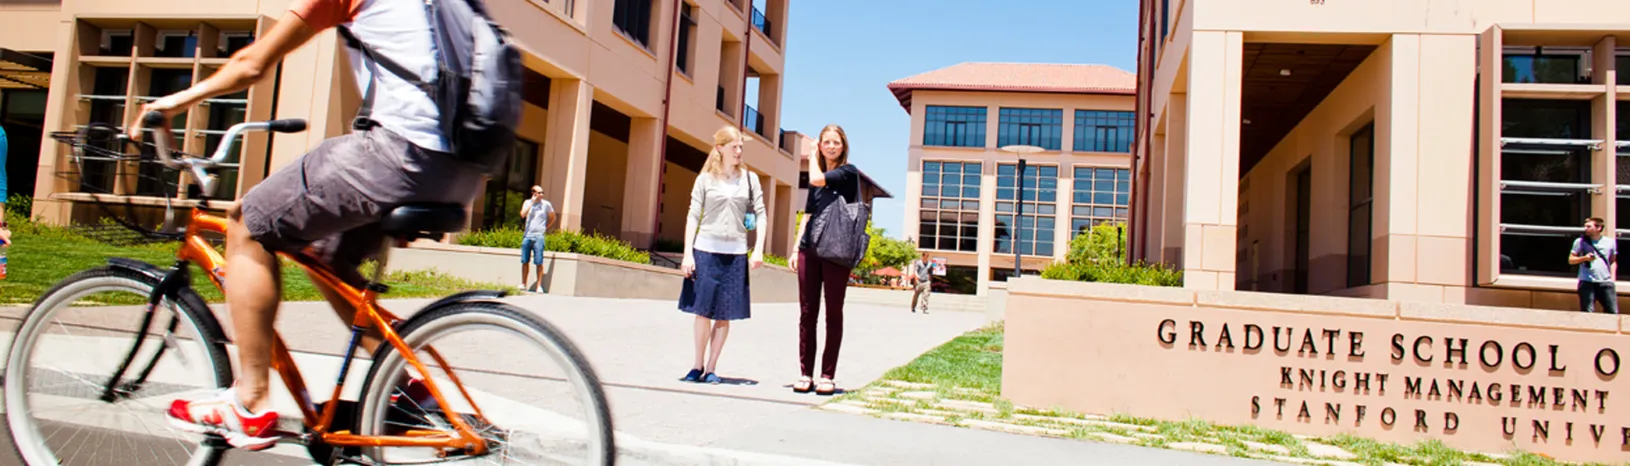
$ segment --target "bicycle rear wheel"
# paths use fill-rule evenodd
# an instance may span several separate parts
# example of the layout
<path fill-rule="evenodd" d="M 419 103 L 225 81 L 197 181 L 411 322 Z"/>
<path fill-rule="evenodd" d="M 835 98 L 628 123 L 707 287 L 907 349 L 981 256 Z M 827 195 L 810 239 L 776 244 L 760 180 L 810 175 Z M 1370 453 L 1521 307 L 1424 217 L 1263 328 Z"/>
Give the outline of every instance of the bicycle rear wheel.
<path fill-rule="evenodd" d="M 402 435 L 408 431 L 431 431 L 457 436 L 449 418 L 459 415 L 488 441 L 488 456 L 469 458 L 470 464 L 563 464 L 614 465 L 616 452 L 611 415 L 596 373 L 575 346 L 557 329 L 522 309 L 499 302 L 463 302 L 425 311 L 407 322 L 399 331 L 402 339 L 431 373 L 421 375 L 388 342 L 377 353 L 363 389 L 357 427 L 361 436 Z M 426 448 L 396 447 L 367 449 L 362 453 L 375 462 L 394 464 L 444 462 L 461 454 Z M 410 378 L 432 378 L 450 406 L 437 406 L 424 388 L 414 389 Z M 544 356 L 536 361 L 524 360 L 527 349 L 541 350 Z"/>
<path fill-rule="evenodd" d="M 214 465 L 221 459 L 224 445 L 202 436 L 171 428 L 164 417 L 172 399 L 208 393 L 230 386 L 233 380 L 221 329 L 203 300 L 191 288 L 184 288 L 149 312 L 145 302 L 161 280 L 129 269 L 109 266 L 84 271 L 63 280 L 45 293 L 2 338 L 11 338 L 4 373 L 4 409 L 12 442 L 26 463 L 31 465 L 116 464 L 173 464 Z"/>

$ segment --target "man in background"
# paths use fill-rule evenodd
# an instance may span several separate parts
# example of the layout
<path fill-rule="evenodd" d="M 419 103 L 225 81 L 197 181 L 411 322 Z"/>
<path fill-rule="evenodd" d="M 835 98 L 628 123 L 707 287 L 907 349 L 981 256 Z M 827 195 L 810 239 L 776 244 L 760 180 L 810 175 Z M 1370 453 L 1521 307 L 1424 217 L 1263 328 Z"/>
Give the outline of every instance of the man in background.
<path fill-rule="evenodd" d="M 920 300 L 922 313 L 927 314 L 928 300 L 931 290 L 933 263 L 926 252 L 919 258 L 913 261 L 909 267 L 912 280 L 915 284 L 911 308 L 913 313 L 917 312 Z"/>
<path fill-rule="evenodd" d="M 540 186 L 532 186 L 532 196 L 524 202 L 520 212 L 524 230 L 521 251 L 522 290 L 532 291 L 534 287 L 542 292 L 543 268 L 543 260 L 547 232 L 555 223 L 557 216 L 552 204 L 543 197 L 544 191 Z M 534 283 L 529 280 L 528 262 L 535 268 L 538 281 Z"/>
<path fill-rule="evenodd" d="M 1569 258 L 1569 265 L 1578 265 L 1578 290 L 1582 312 L 1594 312 L 1594 302 L 1600 302 L 1607 313 L 1618 314 L 1618 300 L 1615 287 L 1617 248 L 1615 239 L 1602 236 L 1604 220 L 1597 217 L 1591 217 L 1586 220 L 1584 227 L 1584 235 L 1573 242 Z"/>

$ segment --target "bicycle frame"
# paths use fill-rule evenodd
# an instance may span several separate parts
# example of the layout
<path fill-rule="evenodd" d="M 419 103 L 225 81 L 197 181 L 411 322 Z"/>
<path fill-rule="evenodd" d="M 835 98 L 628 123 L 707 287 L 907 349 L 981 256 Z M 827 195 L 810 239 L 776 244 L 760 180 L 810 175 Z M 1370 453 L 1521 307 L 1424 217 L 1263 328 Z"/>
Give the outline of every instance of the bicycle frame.
<path fill-rule="evenodd" d="M 478 455 L 487 453 L 487 445 L 461 415 L 446 416 L 459 434 L 455 437 L 436 432 L 412 430 L 397 436 L 364 436 L 345 431 L 331 432 L 347 376 L 364 333 L 376 326 L 385 341 L 395 348 L 409 364 L 423 376 L 426 387 L 440 407 L 451 406 L 427 367 L 395 331 L 393 324 L 401 319 L 378 305 L 377 297 L 386 288 L 375 282 L 361 289 L 344 282 L 332 269 L 309 254 L 278 252 L 277 256 L 292 260 L 314 277 L 317 285 L 334 291 L 355 309 L 351 325 L 351 337 L 329 402 L 319 413 L 291 354 L 279 333 L 274 330 L 272 367 L 298 402 L 305 426 L 325 444 L 338 447 L 426 447 L 463 449 Z M 168 167 L 192 170 L 197 181 L 203 184 L 200 203 L 193 207 L 176 256 L 177 262 L 149 298 L 148 313 L 143 322 L 144 333 L 151 320 L 153 310 L 164 296 L 173 292 L 173 288 L 190 286 L 188 264 L 198 264 L 213 285 L 224 292 L 225 260 L 202 235 L 208 232 L 226 234 L 227 219 L 207 212 L 214 179 L 204 169 L 217 165 L 226 158 L 228 144 L 222 144 L 214 157 L 207 159 L 187 157 L 172 158 L 168 152 L 166 136 L 154 140 L 159 160 Z M 232 127 L 223 141 L 229 141 L 245 131 L 295 132 L 304 130 L 305 122 L 301 120 L 279 120 L 267 122 L 240 123 Z M 445 359 L 433 348 L 425 347 L 426 351 L 480 418 L 485 416 Z M 153 127 L 163 122 L 162 115 L 150 114 L 144 117 L 144 126 Z M 140 384 L 162 354 L 162 349 L 134 384 Z M 133 350 L 125 365 L 115 375 L 114 382 L 122 375 L 137 352 Z M 115 387 L 111 382 L 103 397 L 114 396 Z"/>
<path fill-rule="evenodd" d="M 326 444 L 342 447 L 429 447 L 471 449 L 476 454 L 486 453 L 486 445 L 461 416 L 447 416 L 459 433 L 459 437 L 449 437 L 437 432 L 410 432 L 400 436 L 363 436 L 344 431 L 331 432 L 340 397 L 362 336 L 371 326 L 379 329 L 384 340 L 395 348 L 412 367 L 425 377 L 424 384 L 440 406 L 449 406 L 442 390 L 430 376 L 431 372 L 394 330 L 392 324 L 401 319 L 376 303 L 379 291 L 373 287 L 357 288 L 339 279 L 332 269 L 309 254 L 294 254 L 279 252 L 278 256 L 291 259 L 315 278 L 319 285 L 335 291 L 356 310 L 351 327 L 351 337 L 330 400 L 320 412 L 312 400 L 303 378 L 281 336 L 274 331 L 272 369 L 276 371 L 290 392 L 296 396 L 306 426 Z M 223 288 L 225 259 L 201 236 L 204 232 L 225 233 L 227 220 L 195 207 L 177 255 L 176 271 L 186 270 L 186 265 L 195 264 L 205 271 L 208 279 L 218 288 Z M 425 351 L 443 368 L 449 379 L 479 417 L 484 415 L 447 362 L 431 347 Z"/>

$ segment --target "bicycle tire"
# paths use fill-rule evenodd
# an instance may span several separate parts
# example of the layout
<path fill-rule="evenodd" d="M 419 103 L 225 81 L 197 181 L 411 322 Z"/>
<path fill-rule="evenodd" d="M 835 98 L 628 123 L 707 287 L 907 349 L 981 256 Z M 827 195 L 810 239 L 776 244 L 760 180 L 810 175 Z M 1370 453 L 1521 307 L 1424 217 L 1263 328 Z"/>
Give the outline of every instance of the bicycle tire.
<path fill-rule="evenodd" d="M 41 437 L 29 413 L 26 396 L 28 387 L 28 357 L 32 352 L 32 346 L 41 335 L 41 326 L 52 309 L 63 304 L 65 300 L 102 288 L 123 288 L 148 294 L 159 285 L 160 279 L 131 269 L 109 266 L 102 266 L 77 273 L 59 282 L 40 296 L 24 316 L 9 347 L 4 372 L 4 403 L 6 420 L 14 451 L 29 465 L 58 465 L 60 461 Z M 191 288 L 185 286 L 164 301 L 174 305 L 195 335 L 204 340 L 201 345 L 209 359 L 210 368 L 214 374 L 216 388 L 223 389 L 232 386 L 233 376 L 220 325 L 203 299 Z M 206 438 L 200 441 L 190 457 L 189 465 L 212 466 L 219 464 L 227 448 Z"/>
<path fill-rule="evenodd" d="M 397 331 L 409 348 L 426 335 L 438 330 L 465 324 L 506 322 L 514 324 L 512 329 L 530 332 L 569 372 L 568 379 L 591 406 L 599 428 L 595 434 L 599 443 L 590 447 L 600 459 L 598 464 L 610 466 L 616 463 L 616 449 L 611 414 L 602 386 L 595 372 L 580 350 L 554 326 L 522 309 L 505 303 L 488 301 L 455 303 L 421 312 L 403 324 Z M 361 435 L 380 435 L 377 428 L 390 405 L 389 397 L 394 386 L 385 383 L 375 384 L 382 368 L 398 369 L 405 361 L 391 344 L 386 342 L 374 354 L 374 361 L 367 374 L 361 394 L 362 407 L 358 410 L 356 425 Z M 362 455 L 377 459 L 376 449 L 364 449 Z M 453 392 L 444 396 L 460 396 Z"/>

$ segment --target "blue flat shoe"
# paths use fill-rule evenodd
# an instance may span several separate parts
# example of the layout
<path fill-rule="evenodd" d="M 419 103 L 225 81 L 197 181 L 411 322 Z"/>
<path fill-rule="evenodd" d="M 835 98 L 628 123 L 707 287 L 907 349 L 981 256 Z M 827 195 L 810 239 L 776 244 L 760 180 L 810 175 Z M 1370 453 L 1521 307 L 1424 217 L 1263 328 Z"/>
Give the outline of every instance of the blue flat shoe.
<path fill-rule="evenodd" d="M 699 382 L 703 372 L 699 369 L 692 369 L 680 380 L 686 382 Z"/>
<path fill-rule="evenodd" d="M 701 379 L 702 383 L 717 384 L 722 383 L 722 379 L 714 373 L 708 373 Z"/>

